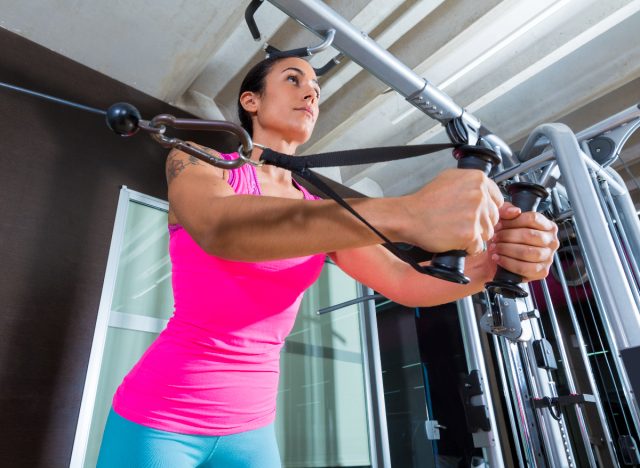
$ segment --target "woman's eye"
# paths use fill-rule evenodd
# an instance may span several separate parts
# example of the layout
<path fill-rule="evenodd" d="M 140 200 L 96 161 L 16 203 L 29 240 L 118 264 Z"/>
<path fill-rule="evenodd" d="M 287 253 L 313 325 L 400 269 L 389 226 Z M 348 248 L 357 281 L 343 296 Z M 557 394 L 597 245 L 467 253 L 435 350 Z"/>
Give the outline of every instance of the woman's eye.
<path fill-rule="evenodd" d="M 287 77 L 287 79 L 297 84 L 298 83 L 298 79 L 297 76 L 293 75 L 291 75 Z"/>

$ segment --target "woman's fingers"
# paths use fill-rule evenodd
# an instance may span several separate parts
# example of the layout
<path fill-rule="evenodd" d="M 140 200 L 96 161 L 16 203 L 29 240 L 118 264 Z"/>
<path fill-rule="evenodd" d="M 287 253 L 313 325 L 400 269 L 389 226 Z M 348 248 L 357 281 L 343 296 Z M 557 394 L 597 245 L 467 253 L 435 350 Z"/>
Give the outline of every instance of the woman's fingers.
<path fill-rule="evenodd" d="M 501 219 L 501 227 L 504 229 L 527 228 L 535 229 L 545 231 L 551 231 L 555 234 L 557 231 L 557 225 L 540 213 L 536 212 L 526 212 L 512 219 Z"/>
<path fill-rule="evenodd" d="M 515 206 L 509 202 L 505 202 L 500 208 L 499 213 L 499 220 L 509 220 L 513 219 L 517 217 L 521 214 L 521 209 Z"/>
<path fill-rule="evenodd" d="M 507 257 L 518 261 L 534 263 L 549 263 L 553 257 L 554 249 L 544 246 L 536 246 L 519 244 L 505 243 L 499 243 L 492 247 L 489 252 L 497 254 L 502 257 Z"/>
<path fill-rule="evenodd" d="M 498 244 L 503 243 L 516 244 L 520 244 L 537 247 L 549 247 L 555 250 L 558 246 L 558 242 L 555 231 L 549 231 L 530 228 L 514 228 L 508 229 L 503 226 L 494 236 L 491 242 Z"/>
<path fill-rule="evenodd" d="M 523 281 L 531 281 L 545 278 L 548 274 L 551 262 L 529 262 L 516 259 L 502 255 L 498 255 L 494 254 L 493 258 L 497 263 L 505 269 L 513 273 L 520 275 L 523 279 Z"/>

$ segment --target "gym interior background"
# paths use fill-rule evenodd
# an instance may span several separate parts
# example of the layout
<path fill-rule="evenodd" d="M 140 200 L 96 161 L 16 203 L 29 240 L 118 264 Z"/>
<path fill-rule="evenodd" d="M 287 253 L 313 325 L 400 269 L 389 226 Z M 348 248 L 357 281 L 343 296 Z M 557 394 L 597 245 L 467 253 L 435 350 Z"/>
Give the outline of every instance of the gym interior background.
<path fill-rule="evenodd" d="M 0 183 L 1 242 L 0 297 L 4 305 L 0 320 L 0 462 L 11 467 L 53 467 L 69 465 L 102 289 L 120 187 L 124 185 L 148 195 L 165 200 L 164 150 L 145 135 L 127 139 L 116 137 L 100 117 L 3 89 L 0 101 L 3 150 Z M 535 2 L 487 0 L 473 1 L 334 1 L 325 2 L 411 67 L 440 86 L 516 149 L 541 122 L 565 122 L 576 132 L 640 102 L 640 44 L 636 36 L 640 21 L 638 1 L 555 1 Z M 182 116 L 233 119 L 238 78 L 263 55 L 260 44 L 252 40 L 242 16 L 248 2 L 200 1 L 177 7 L 151 2 L 82 5 L 70 0 L 46 6 L 28 2 L 3 2 L 0 17 L 0 81 L 104 109 L 117 101 L 133 102 L 145 117 L 166 113 Z M 345 59 L 323 79 L 322 118 L 305 152 L 436 141 L 443 136 L 438 124 L 418 112 L 359 66 Z M 376 165 L 322 171 L 326 175 L 368 195 L 393 195 L 412 190 L 455 161 L 446 153 L 395 166 Z M 390 337 L 413 336 L 414 328 L 425 334 L 448 318 L 435 310 L 430 325 L 382 303 L 378 324 L 387 376 L 411 361 L 452 357 L 464 367 L 460 346 L 445 353 L 442 347 L 405 340 L 401 350 Z M 317 43 L 319 39 L 267 3 L 255 17 L 269 43 L 283 49 Z M 640 137 L 634 135 L 613 167 L 621 173 L 637 206 L 640 201 Z M 180 137 L 225 150 L 234 149 L 234 139 L 216 133 L 177 133 Z M 408 449 L 400 431 L 390 431 L 391 446 Z M 434 406 L 447 399 L 436 392 L 432 395 Z M 406 418 L 407 407 L 398 409 L 395 419 Z M 387 386 L 406 384 L 405 374 Z M 448 425 L 453 430 L 462 419 L 463 413 Z M 330 54 L 312 58 L 321 65 Z M 414 461 L 395 458 L 396 466 Z M 394 334 L 407 325 L 410 332 Z"/>

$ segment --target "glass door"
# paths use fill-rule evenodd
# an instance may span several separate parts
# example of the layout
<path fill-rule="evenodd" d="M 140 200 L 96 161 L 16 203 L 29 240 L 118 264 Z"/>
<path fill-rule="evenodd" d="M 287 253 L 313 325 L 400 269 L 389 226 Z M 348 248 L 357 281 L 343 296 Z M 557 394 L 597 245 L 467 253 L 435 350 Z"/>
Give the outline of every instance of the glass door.
<path fill-rule="evenodd" d="M 114 393 L 123 378 L 164 328 L 173 311 L 173 299 L 171 285 L 171 263 L 168 255 L 167 202 L 122 187 L 121 191 L 94 338 L 70 466 L 75 467 L 95 467 L 104 427 Z"/>
<path fill-rule="evenodd" d="M 276 429 L 284 467 L 379 466 L 369 454 L 376 442 L 369 442 L 371 429 L 370 372 L 366 365 L 372 345 L 363 340 L 363 309 L 353 305 L 325 315 L 316 314 L 320 308 L 353 299 L 360 294 L 358 284 L 339 270 L 335 265 L 328 263 L 319 279 L 306 294 L 294 328 L 283 348 Z M 121 191 L 105 278 L 70 466 L 75 468 L 95 466 L 103 431 L 113 394 L 125 375 L 164 328 L 173 311 L 173 300 L 171 288 L 171 266 L 168 254 L 167 203 L 122 187 Z"/>
<path fill-rule="evenodd" d="M 294 327 L 286 341 L 281 360 L 281 371 L 276 424 L 276 431 L 284 467 L 298 468 L 315 467 L 358 467 L 371 466 L 367 409 L 364 348 L 361 336 L 361 308 L 357 305 L 348 306 L 327 314 L 318 314 L 319 309 L 354 299 L 359 295 L 357 282 L 349 277 L 333 264 L 327 262 L 320 278 L 306 293 Z"/>

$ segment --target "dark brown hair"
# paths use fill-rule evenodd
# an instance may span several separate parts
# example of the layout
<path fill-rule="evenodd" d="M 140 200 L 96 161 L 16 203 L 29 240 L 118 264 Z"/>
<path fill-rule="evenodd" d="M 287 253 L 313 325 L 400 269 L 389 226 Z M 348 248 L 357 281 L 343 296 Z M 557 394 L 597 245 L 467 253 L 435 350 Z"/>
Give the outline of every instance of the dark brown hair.
<path fill-rule="evenodd" d="M 250 113 L 243 108 L 240 101 L 240 96 L 247 91 L 256 93 L 260 95 L 264 92 L 265 86 L 265 79 L 275 63 L 287 57 L 276 57 L 263 60 L 252 67 L 248 72 L 242 82 L 238 95 L 237 105 L 238 109 L 238 115 L 242 127 L 252 136 L 253 132 L 252 118 Z"/>

